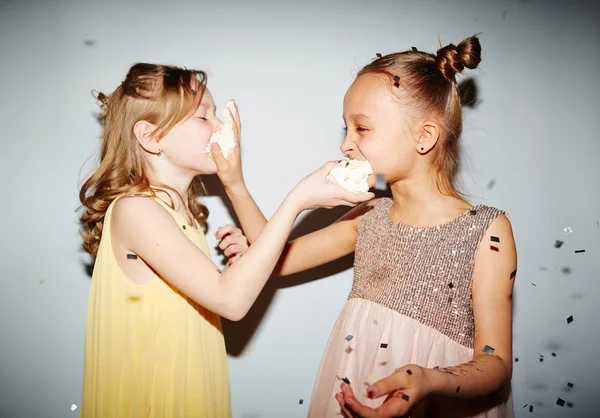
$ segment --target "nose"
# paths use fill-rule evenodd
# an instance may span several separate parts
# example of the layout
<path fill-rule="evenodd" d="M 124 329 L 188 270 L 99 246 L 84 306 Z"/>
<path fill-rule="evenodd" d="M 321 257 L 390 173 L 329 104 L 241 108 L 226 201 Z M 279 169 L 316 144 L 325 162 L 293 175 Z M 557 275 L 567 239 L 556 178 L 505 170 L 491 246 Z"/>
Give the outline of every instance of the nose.
<path fill-rule="evenodd" d="M 224 125 L 224 123 L 217 117 L 216 116 L 215 121 L 213 124 L 213 133 L 219 131 Z"/>
<path fill-rule="evenodd" d="M 350 140 L 349 141 L 348 136 L 346 136 L 340 147 L 340 150 L 345 154 L 349 155 L 356 150 L 356 144 Z"/>

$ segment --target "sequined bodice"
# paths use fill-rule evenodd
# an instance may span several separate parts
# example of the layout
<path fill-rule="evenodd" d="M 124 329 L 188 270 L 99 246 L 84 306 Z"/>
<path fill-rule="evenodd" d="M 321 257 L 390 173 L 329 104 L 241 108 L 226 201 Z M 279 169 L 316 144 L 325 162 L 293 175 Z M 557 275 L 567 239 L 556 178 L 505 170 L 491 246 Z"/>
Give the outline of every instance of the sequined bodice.
<path fill-rule="evenodd" d="M 349 298 L 360 298 L 372 301 L 416 320 L 439 331 L 458 343 L 472 348 L 474 343 L 474 324 L 471 300 L 471 286 L 475 255 L 480 242 L 492 221 L 504 211 L 483 205 L 475 206 L 450 222 L 435 227 L 415 228 L 401 223 L 397 225 L 390 220 L 389 211 L 393 201 L 387 198 L 377 200 L 361 222 L 355 254 L 354 279 Z"/>

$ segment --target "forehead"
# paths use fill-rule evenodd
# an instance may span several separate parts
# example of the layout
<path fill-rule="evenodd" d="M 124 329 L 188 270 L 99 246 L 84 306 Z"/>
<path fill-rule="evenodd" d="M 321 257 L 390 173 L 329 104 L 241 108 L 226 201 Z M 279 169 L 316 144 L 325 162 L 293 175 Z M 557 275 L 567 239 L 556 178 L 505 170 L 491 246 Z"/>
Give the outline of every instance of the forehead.
<path fill-rule="evenodd" d="M 379 111 L 383 107 L 393 105 L 394 101 L 387 85 L 387 80 L 382 76 L 370 74 L 365 74 L 358 77 L 349 88 L 344 99 L 344 110 L 353 113 L 359 109 L 365 110 L 370 109 L 374 112 Z"/>

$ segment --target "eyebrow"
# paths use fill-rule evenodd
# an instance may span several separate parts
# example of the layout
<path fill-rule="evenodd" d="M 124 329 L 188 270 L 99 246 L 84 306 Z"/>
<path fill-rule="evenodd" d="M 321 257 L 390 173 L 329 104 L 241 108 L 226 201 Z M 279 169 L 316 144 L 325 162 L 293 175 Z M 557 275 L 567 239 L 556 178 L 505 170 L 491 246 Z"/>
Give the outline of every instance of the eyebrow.
<path fill-rule="evenodd" d="M 357 113 L 359 114 L 352 114 L 350 115 L 350 119 L 361 119 L 361 118 L 365 119 L 369 119 L 369 117 L 362 113 Z M 342 114 L 342 118 L 344 119 L 344 117 Z"/>

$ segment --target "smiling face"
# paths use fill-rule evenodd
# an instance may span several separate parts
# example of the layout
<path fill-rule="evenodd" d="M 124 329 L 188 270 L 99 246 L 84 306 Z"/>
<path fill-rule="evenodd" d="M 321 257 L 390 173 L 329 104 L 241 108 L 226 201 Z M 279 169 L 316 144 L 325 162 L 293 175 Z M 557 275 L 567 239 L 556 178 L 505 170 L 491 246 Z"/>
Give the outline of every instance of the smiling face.
<path fill-rule="evenodd" d="M 205 151 L 211 135 L 222 127 L 223 123 L 216 115 L 216 107 L 212 96 L 209 90 L 205 89 L 201 102 L 195 112 L 190 116 L 174 126 L 160 141 L 164 154 L 172 164 L 176 165 L 179 169 L 192 171 L 197 174 L 212 174 L 216 173 L 216 166 L 213 160 Z"/>
<path fill-rule="evenodd" d="M 386 85 L 386 81 L 383 77 L 371 74 L 366 74 L 358 77 L 347 91 L 344 101 L 344 110 L 343 117 L 346 124 L 347 133 L 340 149 L 354 159 L 369 161 L 375 174 L 383 175 L 389 184 L 407 176 L 415 165 L 419 156 L 416 150 L 416 143 L 410 120 Z M 374 175 L 370 181 L 375 181 Z"/>

